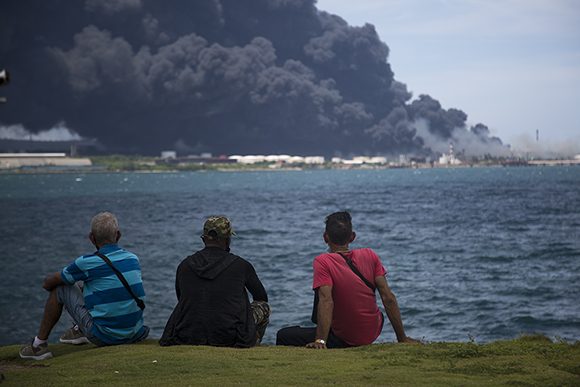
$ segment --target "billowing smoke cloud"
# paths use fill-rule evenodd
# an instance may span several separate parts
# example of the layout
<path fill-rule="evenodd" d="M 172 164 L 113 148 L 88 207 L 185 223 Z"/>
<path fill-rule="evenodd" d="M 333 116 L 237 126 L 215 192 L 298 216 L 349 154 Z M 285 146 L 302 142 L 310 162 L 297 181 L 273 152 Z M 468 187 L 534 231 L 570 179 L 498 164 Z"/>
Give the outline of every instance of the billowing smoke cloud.
<path fill-rule="evenodd" d="M 556 141 L 543 138 L 540 133 L 540 140 L 536 139 L 535 134 L 530 133 L 526 134 L 522 134 L 515 139 L 515 151 L 517 156 L 527 158 L 571 158 L 579 155 L 580 143 L 580 135 L 577 136 L 566 141 Z"/>
<path fill-rule="evenodd" d="M 403 82 L 396 81 L 388 61 L 389 49 L 379 38 L 373 26 L 351 27 L 340 17 L 317 10 L 314 0 L 177 0 L 166 2 L 147 0 L 90 0 L 64 3 L 54 1 L 8 0 L 0 17 L 0 58 L 8 58 L 1 65 L 10 69 L 13 75 L 11 87 L 6 89 L 11 108 L 3 110 L 0 119 L 5 125 L 20 123 L 37 132 L 49 123 L 64 119 L 84 137 L 97 138 L 114 152 L 155 153 L 162 149 L 177 148 L 187 151 L 222 153 L 371 154 L 411 153 L 428 154 L 439 151 L 432 138 L 443 144 L 454 138 L 472 149 L 487 153 L 503 147 L 500 140 L 490 136 L 486 126 L 466 127 L 467 115 L 458 109 L 445 109 L 434 99 L 423 94 L 415 101 Z M 40 13 L 44 18 L 32 18 Z"/>
<path fill-rule="evenodd" d="M 22 140 L 45 141 L 68 141 L 81 140 L 82 138 L 79 134 L 68 128 L 64 122 L 61 122 L 47 130 L 42 130 L 36 133 L 30 132 L 21 125 L 0 126 L 0 140 Z"/>
<path fill-rule="evenodd" d="M 449 149 L 449 145 L 453 144 L 455 151 L 462 153 L 466 157 L 476 157 L 489 155 L 495 157 L 507 157 L 512 155 L 512 151 L 507 147 L 502 144 L 500 140 L 494 137 L 489 137 L 489 129 L 480 123 L 473 127 L 469 131 L 462 127 L 457 127 L 452 129 L 450 136 L 444 139 L 431 131 L 429 121 L 422 118 L 412 123 L 412 127 L 415 129 L 417 137 L 423 141 L 425 147 L 436 153 L 446 153 Z"/>
<path fill-rule="evenodd" d="M 490 155 L 496 157 L 506 157 L 511 155 L 510 147 L 504 146 L 499 138 L 492 136 L 488 127 L 480 123 L 468 128 L 467 123 L 467 116 L 463 111 L 456 109 L 443 109 L 438 101 L 426 95 L 422 95 L 407 106 L 413 121 L 410 126 L 416 131 L 416 139 L 421 139 L 425 148 L 437 153 L 446 153 L 451 142 L 457 151 L 463 153 L 467 156 L 479 156 Z"/>

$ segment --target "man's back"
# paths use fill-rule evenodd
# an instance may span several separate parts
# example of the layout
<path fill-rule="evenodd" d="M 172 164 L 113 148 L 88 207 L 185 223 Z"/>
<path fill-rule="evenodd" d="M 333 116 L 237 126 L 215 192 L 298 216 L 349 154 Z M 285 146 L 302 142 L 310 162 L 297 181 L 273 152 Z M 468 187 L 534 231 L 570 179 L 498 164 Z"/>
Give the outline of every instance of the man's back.
<path fill-rule="evenodd" d="M 384 319 L 377 306 L 374 291 L 378 290 L 383 306 L 399 342 L 416 342 L 405 334 L 396 297 L 390 289 L 385 277 L 386 272 L 377 255 L 370 249 L 350 250 L 349 246 L 357 237 L 352 227 L 352 217 L 348 211 L 340 211 L 328 215 L 325 220 L 324 242 L 328 245 L 328 253 L 317 256 L 314 261 L 314 273 L 313 288 L 318 292 L 313 314 L 316 318 L 316 328 L 298 327 L 286 327 L 277 332 L 276 345 L 304 346 L 315 349 L 339 348 L 370 344 L 380 335 Z"/>
<path fill-rule="evenodd" d="M 343 257 L 337 253 L 325 253 L 316 257 L 314 261 L 314 276 L 313 285 L 314 289 L 325 285 L 332 286 L 332 293 L 334 304 L 332 323 L 332 332 L 350 345 L 364 345 L 372 343 L 380 334 L 383 320 L 376 302 L 375 294 L 350 268 Z M 377 255 L 370 249 L 357 249 L 344 254 L 347 257 L 351 259 L 356 267 L 367 280 L 374 284 L 374 277 L 385 275 L 385 271 Z"/>
<path fill-rule="evenodd" d="M 105 344 L 117 344 L 125 342 L 136 336 L 143 328 L 143 313 L 133 298 L 109 266 L 99 257 L 93 254 L 89 254 L 78 258 L 70 265 L 62 270 L 61 275 L 64 282 L 72 285 L 76 281 L 83 281 L 83 294 L 86 306 L 93 319 L 93 334 Z M 137 297 L 144 300 L 145 294 L 142 282 L 140 265 L 137 256 L 113 244 L 102 246 L 99 252 L 106 255 L 117 269 L 121 272 Z"/>
<path fill-rule="evenodd" d="M 207 247 L 182 261 L 177 270 L 176 289 L 178 303 L 168 322 L 160 342 L 161 345 L 175 345 L 180 344 L 249 347 L 256 343 L 256 329 L 246 288 L 250 291 L 255 299 L 267 301 L 267 295 L 251 264 L 242 258 L 216 247 Z"/>

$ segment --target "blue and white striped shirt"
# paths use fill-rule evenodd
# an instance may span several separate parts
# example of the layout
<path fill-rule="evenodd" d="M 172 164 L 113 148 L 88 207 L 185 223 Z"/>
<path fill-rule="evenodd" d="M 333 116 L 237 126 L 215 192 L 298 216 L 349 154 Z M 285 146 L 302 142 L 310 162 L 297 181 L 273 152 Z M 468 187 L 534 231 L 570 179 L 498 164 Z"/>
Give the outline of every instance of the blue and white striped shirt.
<path fill-rule="evenodd" d="M 120 344 L 129 341 L 143 332 L 143 312 L 138 306 L 133 298 L 110 267 L 98 256 L 90 254 L 78 258 L 62 270 L 61 275 L 64 282 L 71 285 L 78 281 L 84 281 L 83 294 L 86 307 L 93 318 L 93 335 L 106 344 Z M 136 296 L 144 300 L 145 294 L 142 282 L 141 270 L 138 257 L 114 244 L 101 246 L 98 252 L 107 256 L 118 271 L 122 273 Z"/>

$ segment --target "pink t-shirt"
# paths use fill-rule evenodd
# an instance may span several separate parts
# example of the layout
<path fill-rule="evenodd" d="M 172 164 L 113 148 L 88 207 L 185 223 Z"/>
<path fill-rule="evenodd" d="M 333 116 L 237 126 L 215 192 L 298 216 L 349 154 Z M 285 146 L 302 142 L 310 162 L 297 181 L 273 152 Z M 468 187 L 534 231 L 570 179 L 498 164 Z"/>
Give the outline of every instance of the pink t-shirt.
<path fill-rule="evenodd" d="M 371 289 L 352 271 L 342 256 L 337 253 L 324 253 L 315 258 L 313 264 L 314 270 L 313 289 L 323 286 L 332 286 L 332 293 L 334 305 L 332 322 L 331 326 L 333 333 L 347 343 L 354 346 L 371 344 L 380 334 L 382 325 L 381 314 L 377 305 L 375 295 Z M 347 255 L 364 277 L 374 285 L 374 277 L 386 275 L 386 271 L 376 253 L 368 248 L 350 251 Z"/>

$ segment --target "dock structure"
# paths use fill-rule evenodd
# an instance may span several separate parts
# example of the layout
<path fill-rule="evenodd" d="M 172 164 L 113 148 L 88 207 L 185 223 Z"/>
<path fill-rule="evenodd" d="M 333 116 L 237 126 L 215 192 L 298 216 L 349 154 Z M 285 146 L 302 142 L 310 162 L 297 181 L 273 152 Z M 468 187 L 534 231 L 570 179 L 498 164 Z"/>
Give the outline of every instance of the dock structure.
<path fill-rule="evenodd" d="M 580 159 L 566 159 L 562 160 L 531 160 L 527 161 L 528 165 L 537 166 L 561 166 L 580 165 Z"/>
<path fill-rule="evenodd" d="M 26 168 L 51 167 L 60 168 L 73 168 L 88 167 L 92 166 L 91 160 L 87 158 L 79 158 L 67 157 L 65 153 L 0 153 L 0 170 L 4 170 Z"/>

